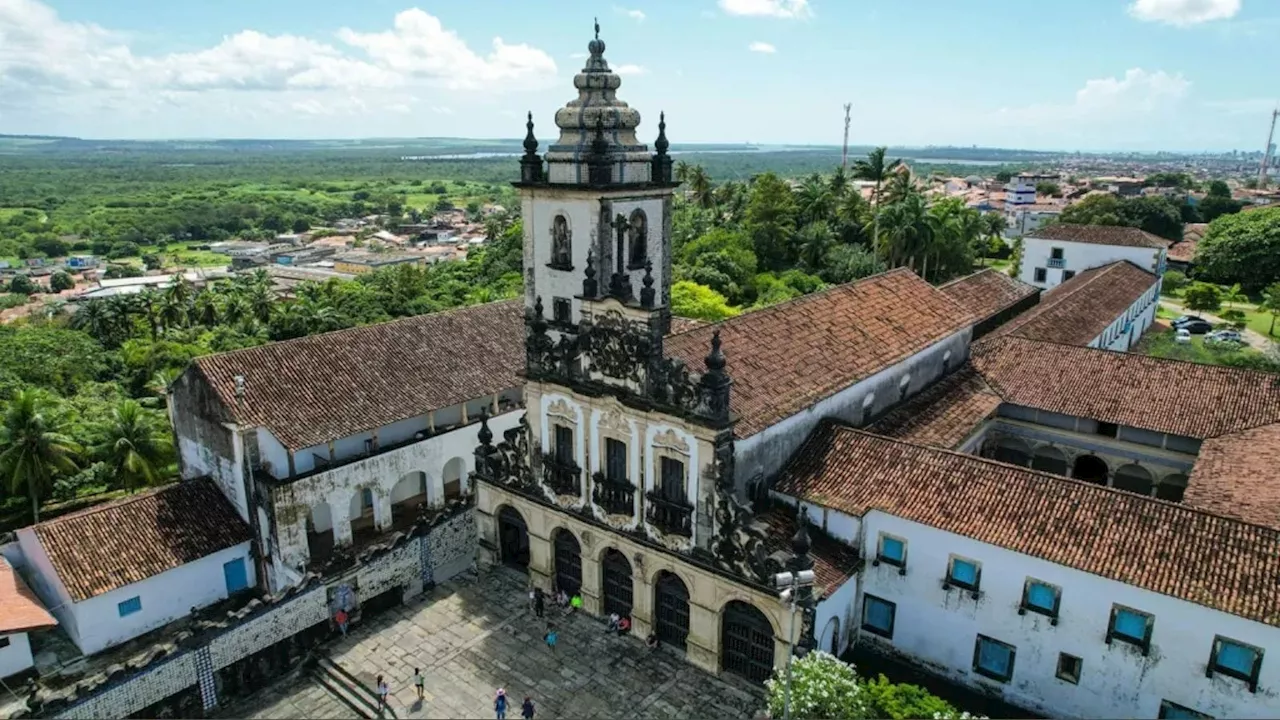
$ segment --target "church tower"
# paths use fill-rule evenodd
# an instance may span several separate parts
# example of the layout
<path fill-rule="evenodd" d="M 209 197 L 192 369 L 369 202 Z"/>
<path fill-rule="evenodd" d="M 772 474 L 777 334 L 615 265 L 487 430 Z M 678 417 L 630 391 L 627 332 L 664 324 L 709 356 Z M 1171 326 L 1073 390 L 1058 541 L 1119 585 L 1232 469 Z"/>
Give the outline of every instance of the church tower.
<path fill-rule="evenodd" d="M 660 120 L 653 154 L 635 135 L 641 120 L 639 112 L 616 97 L 622 79 L 608 67 L 597 22 L 585 67 L 573 78 L 578 94 L 554 115 L 560 137 L 539 157 L 532 112 L 528 119 L 519 187 L 522 199 L 526 308 L 534 314 L 539 298 L 553 341 L 576 328 L 583 318 L 583 301 L 603 295 L 655 312 L 662 335 L 670 330 L 671 214 L 674 184 L 664 120 Z"/>

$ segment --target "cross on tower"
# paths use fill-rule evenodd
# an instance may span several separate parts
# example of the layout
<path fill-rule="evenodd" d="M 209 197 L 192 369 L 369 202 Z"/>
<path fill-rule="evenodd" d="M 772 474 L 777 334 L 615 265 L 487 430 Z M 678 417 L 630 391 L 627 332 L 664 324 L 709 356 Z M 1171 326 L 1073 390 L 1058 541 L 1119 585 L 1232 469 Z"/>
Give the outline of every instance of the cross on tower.
<path fill-rule="evenodd" d="M 632 296 L 630 277 L 625 270 L 626 233 L 630 225 L 624 214 L 618 213 L 611 224 L 616 234 L 615 271 L 611 280 L 611 293 L 622 300 L 630 300 Z"/>

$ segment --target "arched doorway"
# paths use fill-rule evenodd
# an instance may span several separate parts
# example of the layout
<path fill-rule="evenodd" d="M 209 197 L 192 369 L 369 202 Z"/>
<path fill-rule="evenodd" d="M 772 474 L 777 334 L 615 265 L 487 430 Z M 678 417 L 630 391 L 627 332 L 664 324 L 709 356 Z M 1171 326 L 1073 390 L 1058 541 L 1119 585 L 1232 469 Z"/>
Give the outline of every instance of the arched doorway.
<path fill-rule="evenodd" d="M 1076 460 L 1073 468 L 1072 477 L 1089 482 L 1102 485 L 1107 485 L 1108 466 L 1105 461 L 1094 455 L 1081 455 Z"/>
<path fill-rule="evenodd" d="M 498 515 L 499 544 L 501 559 L 503 563 L 524 571 L 528 571 L 529 559 L 529 538 L 525 521 L 518 511 L 510 506 L 503 506 Z"/>
<path fill-rule="evenodd" d="M 660 641 L 685 650 L 689 627 L 690 610 L 689 605 L 689 593 L 683 581 L 673 573 L 662 571 L 658 576 L 655 588 L 656 624 L 656 632 Z"/>
<path fill-rule="evenodd" d="M 554 542 L 555 554 L 555 583 L 557 588 L 564 591 L 571 596 L 575 594 L 580 590 L 582 583 L 581 549 L 578 541 L 572 533 L 561 527 L 556 533 Z"/>
<path fill-rule="evenodd" d="M 1024 467 L 1030 464 L 1032 457 L 1031 447 L 1021 439 L 1012 437 L 1003 437 L 998 442 L 995 449 L 994 458 L 999 461 Z"/>
<path fill-rule="evenodd" d="M 631 566 L 625 555 L 613 548 L 608 548 L 605 553 L 602 565 L 603 573 L 603 614 L 608 615 L 615 613 L 621 616 L 630 616 L 633 605 L 633 579 Z"/>
<path fill-rule="evenodd" d="M 327 502 L 319 502 L 311 507 L 306 520 L 308 551 L 311 562 L 322 562 L 328 559 L 332 553 L 335 540 L 331 508 Z"/>
<path fill-rule="evenodd" d="M 1032 460 L 1031 467 L 1036 470 L 1066 476 L 1068 469 L 1068 463 L 1065 454 L 1054 446 L 1045 445 L 1036 449 Z"/>
<path fill-rule="evenodd" d="M 1114 476 L 1113 487 L 1133 493 L 1150 496 L 1153 485 L 1153 479 L 1150 472 L 1137 464 L 1129 464 L 1119 467 Z"/>
<path fill-rule="evenodd" d="M 445 501 L 453 500 L 461 497 L 465 490 L 464 484 L 465 462 L 462 457 L 454 457 L 445 464 L 442 472 L 444 496 Z"/>
<path fill-rule="evenodd" d="M 393 487 L 391 495 L 392 509 L 392 526 L 397 529 L 406 529 L 416 520 L 420 507 L 428 502 L 428 482 L 426 473 L 421 471 L 414 471 L 403 475 Z"/>
<path fill-rule="evenodd" d="M 1156 488 L 1156 496 L 1161 499 L 1173 502 L 1181 502 L 1183 498 L 1187 485 L 1188 479 L 1186 475 L 1178 473 L 1164 477 L 1159 483 Z"/>
<path fill-rule="evenodd" d="M 721 668 L 756 682 L 763 682 L 771 677 L 774 664 L 774 640 L 772 627 L 763 613 L 752 605 L 737 600 L 727 603 L 722 614 L 721 657 Z"/>
<path fill-rule="evenodd" d="M 839 618 L 834 616 L 826 623 L 819 643 L 818 648 L 826 651 L 835 656 L 839 656 L 839 642 L 840 638 L 839 629 Z"/>

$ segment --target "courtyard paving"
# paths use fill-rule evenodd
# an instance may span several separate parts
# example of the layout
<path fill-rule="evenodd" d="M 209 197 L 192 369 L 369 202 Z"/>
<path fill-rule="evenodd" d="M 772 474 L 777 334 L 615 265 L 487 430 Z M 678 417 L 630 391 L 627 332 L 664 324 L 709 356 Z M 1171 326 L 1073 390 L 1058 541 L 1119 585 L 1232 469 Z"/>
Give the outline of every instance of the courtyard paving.
<path fill-rule="evenodd" d="M 376 674 L 384 674 L 391 688 L 391 705 L 400 718 L 492 718 L 495 688 L 504 687 L 514 703 L 507 716 L 519 718 L 519 704 L 526 694 L 535 700 L 538 718 L 755 718 L 763 707 L 763 691 L 733 677 L 719 678 L 698 669 L 673 652 L 650 652 L 640 639 L 607 634 L 602 623 L 581 613 L 565 617 L 548 607 L 548 613 L 559 629 L 559 644 L 553 654 L 542 641 L 545 625 L 528 607 L 526 577 L 505 568 L 467 575 L 440 586 L 410 604 L 381 613 L 328 647 L 332 659 L 372 687 Z M 238 716 L 256 718 L 353 717 L 352 713 L 304 675 L 283 679 L 236 708 Z M 426 679 L 425 701 L 419 702 L 411 681 L 415 666 L 421 668 Z"/>

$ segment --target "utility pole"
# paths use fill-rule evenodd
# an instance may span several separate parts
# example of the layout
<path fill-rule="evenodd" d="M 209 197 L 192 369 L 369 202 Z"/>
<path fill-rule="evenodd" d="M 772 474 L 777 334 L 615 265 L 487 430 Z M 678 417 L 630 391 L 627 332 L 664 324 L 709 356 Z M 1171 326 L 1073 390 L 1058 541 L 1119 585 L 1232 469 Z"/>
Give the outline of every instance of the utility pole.
<path fill-rule="evenodd" d="M 801 590 L 807 588 L 811 589 L 817 580 L 814 571 L 806 569 L 797 571 L 788 571 L 776 574 L 774 578 L 775 587 L 780 589 L 779 598 L 788 608 L 790 616 L 790 624 L 788 642 L 788 655 L 786 667 L 783 720 L 790 720 L 790 706 L 792 678 L 792 661 L 796 654 L 796 646 L 803 638 L 796 638 L 796 617 L 799 611 L 808 610 L 806 598 L 801 597 Z"/>
<path fill-rule="evenodd" d="M 851 103 L 847 103 L 843 105 L 845 113 L 842 158 L 842 170 L 847 169 L 847 163 L 848 145 L 850 122 Z"/>
<path fill-rule="evenodd" d="M 1273 112 L 1266 146 L 1264 148 L 1264 155 L 1260 167 L 1258 182 L 1259 189 L 1266 188 L 1268 167 L 1271 156 L 1271 151 L 1277 117 L 1280 117 L 1280 107 L 1277 107 Z"/>

